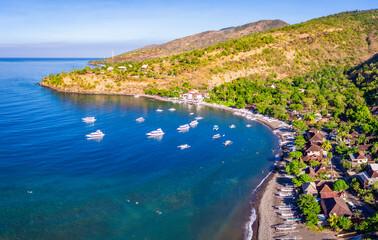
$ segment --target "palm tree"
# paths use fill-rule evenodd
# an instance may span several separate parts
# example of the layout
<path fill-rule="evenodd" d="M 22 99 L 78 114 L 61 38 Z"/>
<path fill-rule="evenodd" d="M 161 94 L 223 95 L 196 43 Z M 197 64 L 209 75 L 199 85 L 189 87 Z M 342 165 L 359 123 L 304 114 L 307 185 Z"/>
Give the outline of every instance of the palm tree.
<path fill-rule="evenodd" d="M 329 151 L 333 148 L 332 147 L 331 143 L 327 140 L 325 140 L 322 145 L 322 148 L 328 152 Z"/>
<path fill-rule="evenodd" d="M 338 225 L 338 217 L 335 215 L 333 214 L 329 216 L 328 221 L 329 222 L 331 227 L 336 229 L 338 228 L 337 223 Z"/>
<path fill-rule="evenodd" d="M 362 135 L 359 135 L 358 139 L 358 143 L 361 144 L 362 143 L 366 144 L 367 142 L 367 138 L 365 134 L 360 134 Z"/>

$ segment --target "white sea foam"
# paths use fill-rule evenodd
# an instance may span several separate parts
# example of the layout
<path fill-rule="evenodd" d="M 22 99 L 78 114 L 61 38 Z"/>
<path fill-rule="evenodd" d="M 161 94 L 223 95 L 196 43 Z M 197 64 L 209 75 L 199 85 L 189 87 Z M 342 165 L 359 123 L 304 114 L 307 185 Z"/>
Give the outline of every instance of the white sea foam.
<path fill-rule="evenodd" d="M 250 202 L 251 206 L 251 216 L 250 214 L 249 220 L 246 224 L 245 228 L 244 237 L 245 240 L 251 240 L 253 236 L 253 229 L 252 227 L 257 217 L 255 208 L 252 207 L 252 201 Z M 259 188 L 273 172 L 274 168 L 262 179 L 262 180 L 255 188 L 252 192 L 253 195 Z M 278 153 L 275 157 L 275 161 L 273 165 L 275 166 L 280 158 L 280 153 Z M 280 151 L 281 153 L 281 148 Z"/>

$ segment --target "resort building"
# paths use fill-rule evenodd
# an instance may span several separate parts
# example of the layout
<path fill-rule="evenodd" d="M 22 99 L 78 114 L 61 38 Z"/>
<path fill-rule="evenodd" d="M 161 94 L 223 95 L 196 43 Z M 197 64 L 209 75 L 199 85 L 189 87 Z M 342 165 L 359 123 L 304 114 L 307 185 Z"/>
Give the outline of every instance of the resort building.
<path fill-rule="evenodd" d="M 323 135 L 319 130 L 312 128 L 306 132 L 306 134 L 307 138 L 310 143 L 314 143 L 321 144 L 325 139 Z"/>
<path fill-rule="evenodd" d="M 361 173 L 357 175 L 359 180 L 363 184 L 364 188 L 370 187 L 372 185 L 376 182 L 378 181 L 378 164 L 369 164 L 368 169 L 366 172 Z"/>
<path fill-rule="evenodd" d="M 304 194 L 308 194 L 313 196 L 317 196 L 318 194 L 318 190 L 317 192 L 316 186 L 314 182 L 308 182 L 302 185 L 302 189 Z"/>
<path fill-rule="evenodd" d="M 356 152 L 358 153 L 350 154 L 349 155 L 349 156 L 351 160 L 353 166 L 357 165 L 358 164 L 367 163 L 368 161 L 367 157 L 361 152 Z"/>
<path fill-rule="evenodd" d="M 352 216 L 352 212 L 351 211 L 343 199 L 339 197 L 333 197 L 329 198 L 323 198 L 320 200 L 320 204 L 326 216 L 328 217 L 331 215 L 335 215 L 339 217 L 341 216 L 350 217 Z"/>

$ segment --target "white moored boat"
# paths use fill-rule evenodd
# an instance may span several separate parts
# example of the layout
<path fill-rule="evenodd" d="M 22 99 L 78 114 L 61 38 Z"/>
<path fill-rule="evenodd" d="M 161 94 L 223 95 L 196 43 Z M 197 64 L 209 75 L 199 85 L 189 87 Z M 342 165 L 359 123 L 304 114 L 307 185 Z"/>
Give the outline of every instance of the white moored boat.
<path fill-rule="evenodd" d="M 194 115 L 194 113 L 192 112 L 190 113 L 188 114 L 190 115 Z"/>
<path fill-rule="evenodd" d="M 252 126 L 251 124 L 247 124 L 246 127 L 248 127 L 248 128 Z"/>
<path fill-rule="evenodd" d="M 218 125 L 214 125 L 213 130 L 213 131 L 217 131 L 219 129 Z"/>
<path fill-rule="evenodd" d="M 194 120 L 202 120 L 204 118 L 200 116 L 198 116 L 194 118 L 196 119 Z"/>
<path fill-rule="evenodd" d="M 140 123 L 145 121 L 146 120 L 142 117 L 138 118 L 135 120 Z"/>
<path fill-rule="evenodd" d="M 233 124 L 228 127 L 232 128 L 236 128 L 237 127 Z"/>
<path fill-rule="evenodd" d="M 98 130 L 95 132 L 91 133 L 85 136 L 88 138 L 101 138 L 106 135 L 102 132 L 103 131 Z"/>
<path fill-rule="evenodd" d="M 220 134 L 216 134 L 212 137 L 213 139 L 214 140 L 220 138 L 222 136 Z"/>
<path fill-rule="evenodd" d="M 186 125 L 182 125 L 176 129 L 179 131 L 184 131 L 189 130 L 190 127 L 189 124 L 184 124 Z"/>
<path fill-rule="evenodd" d="M 164 110 L 160 108 L 159 108 L 155 111 L 159 112 L 163 112 Z"/>
<path fill-rule="evenodd" d="M 181 150 L 191 147 L 187 144 L 182 144 L 184 145 L 180 145 L 177 147 L 181 149 Z"/>
<path fill-rule="evenodd" d="M 198 125 L 198 121 L 196 120 L 192 121 L 191 121 L 189 125 L 192 127 L 197 126 Z"/>
<path fill-rule="evenodd" d="M 97 120 L 96 119 L 95 117 L 86 117 L 81 119 L 83 120 L 81 121 L 88 123 L 93 123 Z"/>
<path fill-rule="evenodd" d="M 232 145 L 232 141 L 228 140 L 223 144 L 226 146 L 230 145 L 231 143 Z"/>
<path fill-rule="evenodd" d="M 174 108 L 169 108 L 168 110 L 172 112 L 177 110 Z"/>
<path fill-rule="evenodd" d="M 159 129 L 150 132 L 145 135 L 150 136 L 152 137 L 155 136 L 161 136 L 165 134 L 162 130 L 161 128 L 157 128 Z"/>

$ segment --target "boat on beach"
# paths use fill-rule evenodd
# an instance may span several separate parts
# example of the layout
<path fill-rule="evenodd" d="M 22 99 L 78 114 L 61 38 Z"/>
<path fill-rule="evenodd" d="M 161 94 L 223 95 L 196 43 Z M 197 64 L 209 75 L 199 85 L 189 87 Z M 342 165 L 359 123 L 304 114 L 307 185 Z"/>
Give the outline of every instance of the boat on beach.
<path fill-rule="evenodd" d="M 224 143 L 225 146 L 229 146 L 231 143 L 232 145 L 232 141 L 228 140 L 225 142 Z"/>
<path fill-rule="evenodd" d="M 159 129 L 150 132 L 145 135 L 152 137 L 158 136 L 161 136 L 165 134 L 162 130 L 161 128 L 157 128 Z"/>
<path fill-rule="evenodd" d="M 83 120 L 81 121 L 88 123 L 93 123 L 97 120 L 96 119 L 95 117 L 86 117 L 81 119 Z"/>
<path fill-rule="evenodd" d="M 213 127 L 213 131 L 218 131 L 219 127 L 218 125 L 214 125 Z"/>
<path fill-rule="evenodd" d="M 298 240 L 303 238 L 300 236 L 290 236 L 288 237 L 284 237 L 276 238 L 276 240 Z"/>
<path fill-rule="evenodd" d="M 190 127 L 189 124 L 184 124 L 186 125 L 182 125 L 177 128 L 177 131 L 184 131 L 189 130 Z"/>
<path fill-rule="evenodd" d="M 220 134 L 216 134 L 212 137 L 213 139 L 214 140 L 220 138 L 222 136 Z"/>
<path fill-rule="evenodd" d="M 294 230 L 296 227 L 295 226 L 290 224 L 285 224 L 287 225 L 279 225 L 275 227 L 277 229 L 275 230 L 285 231 L 290 230 Z"/>
<path fill-rule="evenodd" d="M 135 120 L 140 123 L 145 121 L 146 120 L 142 117 L 140 117 Z"/>
<path fill-rule="evenodd" d="M 100 130 L 95 131 L 97 132 L 93 132 L 91 133 L 86 135 L 87 138 L 90 139 L 101 138 L 106 135 Z"/>
<path fill-rule="evenodd" d="M 188 148 L 190 148 L 190 145 L 186 144 L 182 144 L 184 145 L 179 145 L 178 148 L 180 148 L 182 150 Z"/>

